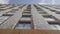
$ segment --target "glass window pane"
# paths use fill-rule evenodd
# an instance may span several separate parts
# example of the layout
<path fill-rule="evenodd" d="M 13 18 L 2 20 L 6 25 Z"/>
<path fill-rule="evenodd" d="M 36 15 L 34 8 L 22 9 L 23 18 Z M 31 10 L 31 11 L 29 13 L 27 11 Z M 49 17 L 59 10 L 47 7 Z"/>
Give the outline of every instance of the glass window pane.
<path fill-rule="evenodd" d="M 28 17 L 22 17 L 21 20 L 28 21 L 30 21 L 32 19 Z"/>

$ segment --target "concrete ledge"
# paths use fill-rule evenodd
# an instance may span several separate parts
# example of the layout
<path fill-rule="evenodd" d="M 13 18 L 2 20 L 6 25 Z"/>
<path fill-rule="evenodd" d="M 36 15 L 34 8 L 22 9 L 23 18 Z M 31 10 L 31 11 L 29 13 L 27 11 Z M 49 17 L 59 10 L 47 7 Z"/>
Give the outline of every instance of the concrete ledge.
<path fill-rule="evenodd" d="M 0 33 L 1 34 L 60 34 L 60 31 L 56 30 L 16 30 L 10 29 L 12 30 L 8 29 L 2 30 L 1 28 Z"/>

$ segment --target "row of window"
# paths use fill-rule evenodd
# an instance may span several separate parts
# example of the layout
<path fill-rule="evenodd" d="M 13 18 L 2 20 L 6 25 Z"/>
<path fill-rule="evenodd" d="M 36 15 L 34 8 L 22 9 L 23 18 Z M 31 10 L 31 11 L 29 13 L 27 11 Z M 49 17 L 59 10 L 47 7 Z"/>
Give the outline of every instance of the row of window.
<path fill-rule="evenodd" d="M 22 8 L 27 5 L 24 4 L 23 6 L 18 5 L 21 7 L 18 8 Z"/>
<path fill-rule="evenodd" d="M 47 8 L 49 7 L 41 6 L 40 4 L 40 6 L 45 8 L 48 9 L 54 13 L 59 14 L 60 14 L 60 12 L 57 11 L 53 9 Z"/>
<path fill-rule="evenodd" d="M 48 5 L 46 6 L 52 7 L 56 9 L 60 9 L 60 5 Z"/>
<path fill-rule="evenodd" d="M 47 15 L 43 16 L 44 18 L 53 29 L 59 29 L 60 31 L 60 23 L 51 15 L 45 16 Z"/>
<path fill-rule="evenodd" d="M 30 6 L 29 4 L 27 7 L 27 10 L 23 12 L 22 15 L 22 16 L 15 28 L 16 29 L 32 29 L 32 25 L 31 20 L 32 22 L 31 14 L 31 10 L 28 11 L 28 9 L 31 9 L 32 8 L 28 6 Z M 29 8 L 28 8 L 28 7 L 29 7 Z"/>
<path fill-rule="evenodd" d="M 1 24 L 6 21 L 9 17 L 13 16 L 19 9 L 13 9 L 10 11 L 6 12 L 6 13 L 1 15 L 0 18 L 0 24 Z M 4 10 L 5 9 L 0 9 L 0 11 Z M 13 6 L 9 7 L 10 8 Z"/>
<path fill-rule="evenodd" d="M 5 9 L 10 9 L 18 6 L 16 5 L 7 5 L 3 6 L 0 6 L 0 9 L 3 9 L 1 10 Z M 8 7 L 9 8 L 7 8 L 7 7 Z"/>
<path fill-rule="evenodd" d="M 6 21 L 9 17 L 13 16 L 16 12 L 17 11 L 19 10 L 16 9 L 12 9 L 11 11 L 7 12 L 4 14 L 3 13 L 1 17 L 0 15 L 0 24 L 1 24 Z"/>
<path fill-rule="evenodd" d="M 39 14 L 41 14 L 48 23 L 53 29 L 59 29 L 60 30 L 60 25 L 59 22 L 55 19 L 55 17 L 53 17 L 52 15 L 50 15 L 49 14 L 43 11 L 40 11 L 41 9 L 35 5 L 36 8 L 37 8 L 37 11 L 39 12 Z M 42 6 L 42 7 L 46 8 L 46 7 Z M 59 14 L 59 11 L 58 14 Z M 48 8 L 47 8 L 48 9 Z"/>
<path fill-rule="evenodd" d="M 41 8 L 35 5 L 34 6 L 36 7 L 37 11 L 43 11 Z"/>
<path fill-rule="evenodd" d="M 53 12 L 53 13 L 60 14 L 60 12 L 59 12 L 55 10 L 51 10 L 53 9 L 49 10 Z"/>
<path fill-rule="evenodd" d="M 28 5 L 26 11 L 31 11 L 31 5 Z"/>
<path fill-rule="evenodd" d="M 43 11 L 38 11 L 40 15 L 41 14 L 44 18 L 44 20 L 46 20 L 50 26 L 54 29 L 59 29 L 60 31 L 60 23 L 59 23 L 57 19 L 56 21 L 56 18 L 54 16 L 50 15 L 47 13 Z M 59 13 L 58 14 L 60 13 L 55 10 L 51 10 L 52 11 L 56 12 L 55 11 L 57 12 L 55 13 Z M 49 8 L 42 6 L 43 7 L 47 9 L 49 9 Z"/>

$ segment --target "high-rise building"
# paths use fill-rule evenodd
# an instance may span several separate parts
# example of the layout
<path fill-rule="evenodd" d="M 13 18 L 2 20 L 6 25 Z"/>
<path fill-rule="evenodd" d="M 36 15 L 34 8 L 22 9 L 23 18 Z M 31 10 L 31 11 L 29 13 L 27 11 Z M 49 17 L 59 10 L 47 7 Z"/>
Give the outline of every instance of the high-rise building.
<path fill-rule="evenodd" d="M 10 32 L 10 34 L 13 34 L 11 32 L 14 32 L 14 34 L 16 34 L 16 33 L 20 33 L 20 34 L 47 34 L 47 33 L 50 34 L 51 33 L 51 34 L 60 34 L 60 31 L 57 30 L 60 30 L 60 5 L 39 5 L 39 4 L 37 4 L 35 5 L 35 4 L 27 5 L 27 4 L 0 4 L 0 29 L 3 29 L 4 30 L 4 29 L 8 29 L 4 31 L 0 30 L 0 31 L 2 31 L 2 33 L 5 33 L 5 32 Z M 9 29 L 9 30 L 8 30 Z"/>

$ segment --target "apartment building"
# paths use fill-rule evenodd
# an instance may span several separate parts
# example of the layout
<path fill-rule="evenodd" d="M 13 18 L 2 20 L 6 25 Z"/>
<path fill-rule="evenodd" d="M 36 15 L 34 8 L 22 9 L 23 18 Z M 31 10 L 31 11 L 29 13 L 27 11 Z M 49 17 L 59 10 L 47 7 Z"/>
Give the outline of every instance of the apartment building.
<path fill-rule="evenodd" d="M 35 4 L 27 5 L 26 4 L 21 4 L 19 5 L 19 4 L 0 4 L 0 28 L 2 32 L 2 30 L 4 30 L 4 29 L 10 29 L 8 31 L 10 31 L 13 30 L 14 32 L 16 32 L 16 30 L 19 30 L 22 31 L 20 32 L 21 34 L 37 34 L 37 33 L 39 34 L 42 33 L 45 34 L 47 32 L 49 34 L 51 33 L 51 34 L 59 34 L 60 33 L 60 31 L 57 30 L 60 30 L 60 10 L 59 10 L 60 8 L 59 8 L 60 6 L 57 5 L 39 5 L 38 3 L 36 6 Z M 46 32 L 45 30 L 47 30 Z M 39 30 L 41 30 L 39 31 Z M 44 31 L 42 32 L 42 31 Z M 28 31 L 29 30 L 29 31 Z M 37 30 L 38 30 L 38 31 Z M 4 32 L 5 32 L 5 31 Z M 17 31 L 18 32 L 18 31 Z M 41 31 L 41 32 L 40 32 Z M 22 32 L 22 33 L 21 32 Z M 28 32 L 29 32 L 29 33 Z M 15 34 L 16 34 L 16 33 Z"/>

